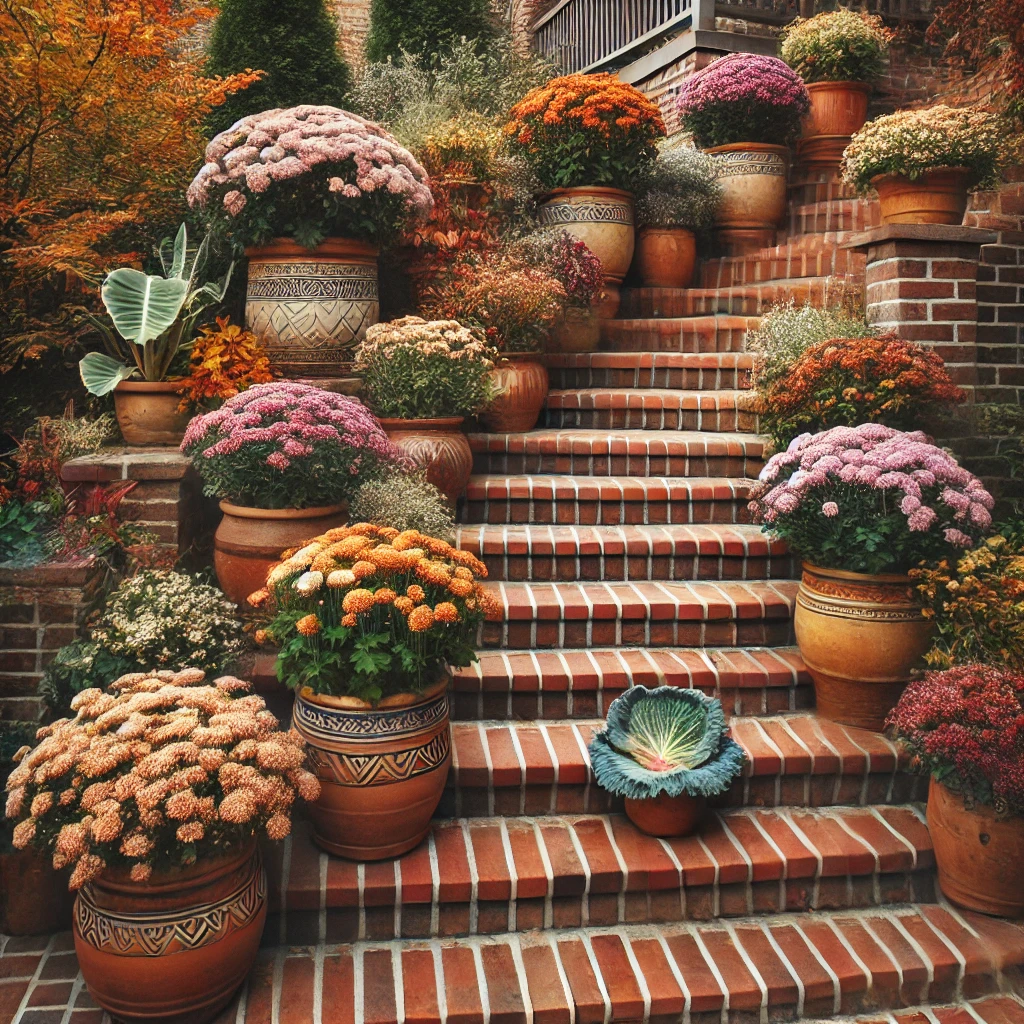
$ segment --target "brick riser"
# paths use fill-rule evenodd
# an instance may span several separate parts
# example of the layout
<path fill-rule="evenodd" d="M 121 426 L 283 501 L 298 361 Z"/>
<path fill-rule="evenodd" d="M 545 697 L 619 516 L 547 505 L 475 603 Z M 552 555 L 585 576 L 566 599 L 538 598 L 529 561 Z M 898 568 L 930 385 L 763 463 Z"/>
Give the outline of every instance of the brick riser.
<path fill-rule="evenodd" d="M 634 389 L 671 389 L 693 391 L 735 390 L 749 388 L 753 356 L 742 352 L 712 352 L 707 353 L 681 352 L 601 352 L 582 354 L 553 354 L 545 357 L 552 389 L 609 388 Z"/>
<path fill-rule="evenodd" d="M 551 390 L 541 418 L 541 426 L 555 428 L 614 429 L 668 431 L 692 431 L 757 433 L 758 417 L 749 407 L 751 397 L 740 391 L 707 391 L 685 392 L 664 390 L 612 389 L 592 389 Z"/>

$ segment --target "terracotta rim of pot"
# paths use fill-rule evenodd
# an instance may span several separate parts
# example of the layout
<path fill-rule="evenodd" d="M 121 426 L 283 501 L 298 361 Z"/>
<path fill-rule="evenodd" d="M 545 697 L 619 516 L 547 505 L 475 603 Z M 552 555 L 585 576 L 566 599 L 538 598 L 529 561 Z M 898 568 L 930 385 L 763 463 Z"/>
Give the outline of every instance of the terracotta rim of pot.
<path fill-rule="evenodd" d="M 750 151 L 774 153 L 784 157 L 788 163 L 789 147 L 782 145 L 748 142 L 737 142 L 739 143 L 726 144 L 707 148 L 703 151 L 710 154 Z"/>
<path fill-rule="evenodd" d="M 359 258 L 375 261 L 380 253 L 378 247 L 366 242 L 341 236 L 332 236 L 325 238 L 315 249 L 306 249 L 292 239 L 285 237 L 275 237 L 264 245 L 245 248 L 246 258 L 279 257 L 290 258 L 316 256 Z"/>
<path fill-rule="evenodd" d="M 433 699 L 442 693 L 450 685 L 447 673 L 441 680 L 417 694 L 407 692 L 393 695 L 383 699 L 375 705 L 357 698 L 348 696 L 340 697 L 324 694 L 316 694 L 308 687 L 303 687 L 299 692 L 299 696 L 308 703 L 344 710 L 366 711 L 391 710 L 410 706 Z"/>
<path fill-rule="evenodd" d="M 179 379 L 172 381 L 160 381 L 156 382 L 124 380 L 118 383 L 115 390 L 127 393 L 177 393 L 184 387 L 184 381 Z"/>
<path fill-rule="evenodd" d="M 219 502 L 220 509 L 225 513 L 241 518 L 258 519 L 307 519 L 330 515 L 344 511 L 347 507 L 347 502 L 336 503 L 331 505 L 294 509 L 263 509 L 247 506 L 236 505 L 223 500 Z"/>
<path fill-rule="evenodd" d="M 904 181 L 927 190 L 929 177 L 934 174 L 949 175 L 963 175 L 966 181 L 969 177 L 971 169 L 961 166 L 939 166 L 930 168 L 922 175 L 914 180 L 902 174 L 892 173 L 879 174 L 870 179 L 871 186 L 877 188 L 878 183 L 889 181 Z"/>
<path fill-rule="evenodd" d="M 256 849 L 256 837 L 249 837 L 218 856 L 210 856 L 198 859 L 194 864 L 179 868 L 163 868 L 154 870 L 149 880 L 143 883 L 131 881 L 128 868 L 107 868 L 102 872 L 101 883 L 104 889 L 130 895 L 144 892 L 151 895 L 163 892 L 174 892 L 182 888 L 185 883 L 200 879 L 205 884 L 234 870 L 253 855 Z"/>
<path fill-rule="evenodd" d="M 530 352 L 517 352 L 501 353 L 501 360 L 513 363 L 518 362 L 542 362 L 542 357 L 545 353 L 539 350 Z"/>
<path fill-rule="evenodd" d="M 871 581 L 907 584 L 912 581 L 909 575 L 895 573 L 885 573 L 873 574 L 853 572 L 848 570 L 835 569 L 821 567 L 807 561 L 802 561 L 802 568 L 807 571 L 818 575 L 835 577 L 853 582 Z"/>
<path fill-rule="evenodd" d="M 432 429 L 457 428 L 463 424 L 465 417 L 419 418 L 411 419 L 378 417 L 378 421 L 384 429 L 399 429 L 408 424 L 412 424 L 419 428 Z"/>
<path fill-rule="evenodd" d="M 838 81 L 822 81 L 804 84 L 808 92 L 817 91 L 826 91 L 829 89 L 842 89 L 845 91 L 871 93 L 873 86 L 867 82 L 848 80 L 842 80 Z"/>
<path fill-rule="evenodd" d="M 579 186 L 555 188 L 541 195 L 541 202 L 570 195 L 584 194 L 609 196 L 607 197 L 625 199 L 632 202 L 633 198 L 633 192 L 627 190 L 606 186 L 584 186 Z"/>

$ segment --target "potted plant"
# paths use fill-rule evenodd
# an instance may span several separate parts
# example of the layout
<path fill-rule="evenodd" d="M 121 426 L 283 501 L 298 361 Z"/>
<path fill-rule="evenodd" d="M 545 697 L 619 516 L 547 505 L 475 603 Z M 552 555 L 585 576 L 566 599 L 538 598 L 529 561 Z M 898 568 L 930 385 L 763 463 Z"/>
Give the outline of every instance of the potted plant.
<path fill-rule="evenodd" d="M 505 130 L 514 152 L 523 154 L 549 195 L 540 205 L 539 215 L 542 225 L 564 227 L 586 244 L 600 259 L 604 270 L 606 298 L 601 307 L 601 316 L 612 317 L 617 311 L 620 284 L 629 268 L 634 250 L 634 218 L 631 192 L 638 173 L 656 157 L 655 141 L 666 134 L 659 108 L 638 90 L 608 73 L 570 75 L 556 78 L 530 91 L 511 111 Z"/>
<path fill-rule="evenodd" d="M 714 155 L 724 193 L 717 214 L 720 238 L 729 252 L 742 253 L 770 245 L 785 214 L 788 144 L 799 137 L 802 119 L 809 109 L 808 93 L 800 77 L 778 58 L 743 52 L 723 56 L 686 79 L 677 98 L 681 127 L 692 135 L 696 145 Z"/>
<path fill-rule="evenodd" d="M 71 868 L 69 887 L 78 892 L 74 910 L 74 939 L 78 962 L 93 1000 L 118 1020 L 144 1021 L 159 1017 L 208 1023 L 231 999 L 249 970 L 258 948 L 266 916 L 266 882 L 255 837 L 281 840 L 290 832 L 290 811 L 297 794 L 314 801 L 320 792 L 316 778 L 302 767 L 306 754 L 298 734 L 279 732 L 276 719 L 247 683 L 230 676 L 207 682 L 201 670 L 138 672 L 121 677 L 105 691 L 95 687 L 79 693 L 73 702 L 74 716 L 40 729 L 38 746 L 19 750 L 19 762 L 7 781 L 7 817 L 16 820 L 13 844 L 49 851 L 56 869 Z"/>
<path fill-rule="evenodd" d="M 463 419 L 480 411 L 492 399 L 491 371 L 498 353 L 487 345 L 482 331 L 464 327 L 455 320 L 427 321 L 415 316 L 408 316 L 392 322 L 371 327 L 356 352 L 355 370 L 362 375 L 367 403 L 397 448 L 426 472 L 426 479 L 441 489 L 453 504 L 465 489 L 472 471 L 473 455 L 462 428 Z"/>
<path fill-rule="evenodd" d="M 604 727 L 594 735 L 589 745 L 592 770 L 600 786 L 623 799 L 626 814 L 641 831 L 654 836 L 683 836 L 692 832 L 701 818 L 706 800 L 725 792 L 744 768 L 745 756 L 739 745 L 729 737 L 721 702 L 696 690 L 664 685 L 653 689 L 637 684 L 610 704 Z"/>
<path fill-rule="evenodd" d="M 265 342 L 273 364 L 288 375 L 334 376 L 378 315 L 377 247 L 397 237 L 408 225 L 430 214 L 432 199 L 425 172 L 412 155 L 381 127 L 356 115 L 328 106 L 303 105 L 252 114 L 218 135 L 206 147 L 205 162 L 188 189 L 188 202 L 249 257 L 245 324 Z"/>
<path fill-rule="evenodd" d="M 548 228 L 536 231 L 518 240 L 509 247 L 509 256 L 515 261 L 544 270 L 561 284 L 565 294 L 563 312 L 552 328 L 549 335 L 552 347 L 561 352 L 590 352 L 596 350 L 600 339 L 600 323 L 594 306 L 602 297 L 604 277 L 600 261 L 584 242 L 563 228 Z"/>
<path fill-rule="evenodd" d="M 455 525 L 453 508 L 436 486 L 427 481 L 422 471 L 392 473 L 381 478 L 368 481 L 361 486 L 349 506 L 350 519 L 354 522 L 366 522 L 380 526 L 393 527 L 400 531 L 413 530 L 450 542 L 455 540 Z"/>
<path fill-rule="evenodd" d="M 985 111 L 937 105 L 929 108 L 900 111 L 874 119 L 857 132 L 844 152 L 842 168 L 844 180 L 862 194 L 878 193 L 882 223 L 961 224 L 970 188 L 983 188 L 994 182 L 1004 140 L 998 117 Z"/>
<path fill-rule="evenodd" d="M 643 178 L 637 194 L 637 220 L 639 228 L 636 259 L 644 287 L 688 288 L 691 284 L 696 263 L 696 233 L 706 231 L 714 222 L 723 191 L 717 176 L 716 164 L 713 158 L 691 147 L 679 146 L 670 149 L 663 147 L 655 162 Z"/>
<path fill-rule="evenodd" d="M 779 56 L 805 81 L 810 100 L 810 110 L 797 151 L 801 162 L 814 166 L 837 167 L 850 137 L 865 124 L 872 82 L 882 74 L 891 34 L 879 17 L 864 12 L 840 8 L 820 13 L 808 19 L 798 18 L 782 32 Z"/>
<path fill-rule="evenodd" d="M 290 553 L 267 575 L 267 587 L 250 596 L 250 604 L 274 613 L 268 626 L 257 633 L 257 641 L 278 644 L 277 676 L 296 692 L 293 725 L 310 745 L 312 759 L 322 785 L 321 796 L 310 808 L 316 842 L 329 852 L 361 861 L 397 857 L 417 845 L 426 834 L 445 785 L 451 754 L 447 687 L 449 670 L 475 662 L 474 637 L 485 612 L 497 613 L 493 600 L 477 581 L 487 570 L 475 556 L 421 533 L 363 523 L 329 531 Z"/>
<path fill-rule="evenodd" d="M 451 274 L 424 300 L 427 315 L 479 326 L 484 329 L 487 341 L 499 351 L 503 360 L 491 371 L 494 399 L 480 416 L 491 431 L 499 433 L 527 432 L 535 426 L 549 390 L 549 374 L 539 357 L 550 332 L 561 316 L 565 299 L 565 291 L 559 281 L 545 270 L 524 265 L 514 260 L 492 256 L 464 266 L 460 271 Z"/>
<path fill-rule="evenodd" d="M 767 531 L 785 540 L 804 561 L 793 624 L 799 649 L 814 683 L 818 714 L 842 723 L 878 730 L 931 643 L 933 625 L 923 614 L 908 571 L 927 558 L 941 559 L 971 546 L 991 521 L 992 497 L 975 477 L 920 432 L 906 433 L 875 423 L 802 435 L 768 461 L 751 493 L 750 510 Z"/>
<path fill-rule="evenodd" d="M 180 226 L 171 251 L 167 252 L 167 239 L 159 249 L 164 275 L 151 275 L 124 266 L 108 273 L 101 287 L 101 299 L 114 327 L 88 313 L 87 318 L 101 335 L 106 352 L 88 352 L 79 363 L 82 382 L 91 394 L 101 396 L 113 391 L 116 417 L 124 439 L 130 445 L 175 445 L 181 442 L 189 417 L 179 409 L 180 382 L 165 379 L 179 350 L 188 346 L 197 321 L 209 306 L 224 300 L 231 269 L 219 285 L 198 283 L 198 274 L 208 251 L 208 238 L 204 239 L 189 264 L 186 226 Z"/>
<path fill-rule="evenodd" d="M 856 338 L 835 338 L 810 345 L 783 373 L 757 392 L 755 408 L 760 417 L 760 430 L 770 436 L 775 450 L 785 449 L 794 438 L 806 432 L 814 433 L 833 427 L 875 422 L 899 429 L 914 429 L 946 407 L 964 401 L 966 395 L 950 378 L 942 358 L 932 350 L 900 339 L 892 331 L 881 335 Z"/>
<path fill-rule="evenodd" d="M 911 767 L 930 777 L 927 813 L 941 891 L 956 904 L 982 913 L 1024 918 L 1024 894 L 1019 879 L 1024 857 L 1024 781 L 1020 772 L 1024 759 L 1024 674 L 1007 668 L 974 663 L 932 672 L 910 683 L 888 720 L 892 733 L 911 755 Z"/>
<path fill-rule="evenodd" d="M 256 385 L 226 401 L 220 409 L 192 419 L 181 446 L 204 483 L 204 493 L 218 498 L 223 515 L 214 538 L 214 564 L 219 584 L 228 597 L 240 605 L 262 582 L 270 565 L 278 560 L 281 551 L 326 528 L 345 522 L 347 501 L 362 481 L 405 462 L 372 415 L 358 400 L 295 382 L 282 382 Z"/>

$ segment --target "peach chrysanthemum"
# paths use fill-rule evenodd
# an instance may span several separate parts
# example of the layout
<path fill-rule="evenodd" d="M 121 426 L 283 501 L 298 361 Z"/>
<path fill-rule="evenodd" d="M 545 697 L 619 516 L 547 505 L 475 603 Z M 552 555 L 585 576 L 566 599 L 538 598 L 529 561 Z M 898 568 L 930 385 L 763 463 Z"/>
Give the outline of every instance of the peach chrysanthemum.
<path fill-rule="evenodd" d="M 80 806 L 87 811 L 94 811 L 99 803 L 107 799 L 114 791 L 115 786 L 113 782 L 109 781 L 90 784 L 84 791 L 81 797 Z"/>
<path fill-rule="evenodd" d="M 16 849 L 22 849 L 26 848 L 35 836 L 36 830 L 36 821 L 31 817 L 20 822 L 14 827 L 12 837 L 12 843 Z"/>
<path fill-rule="evenodd" d="M 325 577 L 336 567 L 336 560 L 330 549 L 319 553 L 312 561 L 310 568 L 312 572 L 316 572 Z"/>
<path fill-rule="evenodd" d="M 357 580 L 362 580 L 374 575 L 379 568 L 371 561 L 365 560 L 359 560 L 354 563 L 351 570 Z"/>
<path fill-rule="evenodd" d="M 248 595 L 247 602 L 251 607 L 260 608 L 264 606 L 270 597 L 269 590 L 264 587 Z"/>
<path fill-rule="evenodd" d="M 374 592 L 374 599 L 376 604 L 381 605 L 386 605 L 391 603 L 395 600 L 396 594 L 394 590 L 384 587 Z"/>
<path fill-rule="evenodd" d="M 168 797 L 164 806 L 167 817 L 173 820 L 182 821 L 195 817 L 198 810 L 198 796 L 190 789 L 179 791 Z"/>
<path fill-rule="evenodd" d="M 133 865 L 130 872 L 130 876 L 131 880 L 140 883 L 148 881 L 152 873 L 152 864 L 140 862 Z"/>
<path fill-rule="evenodd" d="M 120 845 L 120 850 L 123 855 L 136 859 L 140 859 L 148 855 L 155 845 L 153 840 L 143 833 L 138 831 L 130 834 L 123 839 Z"/>
<path fill-rule="evenodd" d="M 227 756 L 224 751 L 218 748 L 208 748 L 201 750 L 199 755 L 198 766 L 207 772 L 216 772 L 225 761 Z"/>
<path fill-rule="evenodd" d="M 204 826 L 199 821 L 190 821 L 178 827 L 176 831 L 176 836 L 179 841 L 186 843 L 192 843 L 197 842 L 203 839 L 205 834 Z"/>
<path fill-rule="evenodd" d="M 319 633 L 321 629 L 321 625 L 319 620 L 315 614 L 309 614 L 299 619 L 296 623 L 296 629 L 302 635 L 308 637 L 313 636 Z"/>
<path fill-rule="evenodd" d="M 408 628 L 413 632 L 422 632 L 432 628 L 434 621 L 434 614 L 428 605 L 419 605 L 413 609 L 408 618 Z"/>
<path fill-rule="evenodd" d="M 24 745 L 18 749 L 12 757 L 11 760 L 16 764 L 20 763 L 31 750 L 31 746 L 27 745 Z"/>
<path fill-rule="evenodd" d="M 113 783 L 111 794 L 115 799 L 122 802 L 135 797 L 146 785 L 146 780 L 134 770 L 117 778 Z"/>
<path fill-rule="evenodd" d="M 291 828 L 291 822 L 288 816 L 280 813 L 276 813 L 269 818 L 266 824 L 266 833 L 271 840 L 277 841 L 282 840 L 289 835 Z"/>
<path fill-rule="evenodd" d="M 351 530 L 348 526 L 331 528 L 318 538 L 323 542 L 329 544 L 333 544 L 341 541 L 351 535 Z"/>
<path fill-rule="evenodd" d="M 364 550 L 368 547 L 372 546 L 373 542 L 368 536 L 356 535 L 348 537 L 335 545 L 332 550 L 338 558 L 349 560 L 354 559 Z"/>
<path fill-rule="evenodd" d="M 225 725 L 217 725 L 219 726 L 201 727 L 195 730 L 192 735 L 192 741 L 201 749 L 222 747 L 233 742 L 233 735 L 231 729 Z"/>
<path fill-rule="evenodd" d="M 11 818 L 18 816 L 21 812 L 24 803 L 25 795 L 25 788 L 22 786 L 12 788 L 8 794 L 5 809 L 6 817 Z"/>
<path fill-rule="evenodd" d="M 288 778 L 296 788 L 301 798 L 307 802 L 313 802 L 319 798 L 321 787 L 318 779 L 314 774 L 303 768 L 297 768 L 286 773 Z"/>
<path fill-rule="evenodd" d="M 78 795 L 76 790 L 72 788 L 67 788 L 60 794 L 59 805 L 63 807 L 68 806 L 76 800 Z"/>
<path fill-rule="evenodd" d="M 276 771 L 284 771 L 301 766 L 304 759 L 303 752 L 293 747 L 270 741 L 264 741 L 259 744 L 256 756 L 256 760 L 259 767 Z"/>
<path fill-rule="evenodd" d="M 94 840 L 98 843 L 111 843 L 120 836 L 123 829 L 123 823 L 120 817 L 116 814 L 105 813 L 97 817 L 90 828 Z"/>
<path fill-rule="evenodd" d="M 409 615 L 414 609 L 415 605 L 411 598 L 404 596 L 395 597 L 394 604 L 395 608 L 404 615 Z"/>
<path fill-rule="evenodd" d="M 194 667 L 185 667 L 177 672 L 174 677 L 173 681 L 175 685 L 184 687 L 197 685 L 205 679 L 205 672 L 201 669 Z"/>
<path fill-rule="evenodd" d="M 455 605 L 449 602 L 440 602 L 434 608 L 434 617 L 436 621 L 446 623 L 456 623 L 459 619 L 459 615 L 458 610 Z"/>
<path fill-rule="evenodd" d="M 165 820 L 163 813 L 155 809 L 149 809 L 144 811 L 140 811 L 139 820 L 141 825 L 147 828 L 156 828 L 160 827 L 164 824 Z"/>
<path fill-rule="evenodd" d="M 417 584 L 412 584 L 407 588 L 406 595 L 416 604 L 421 604 L 425 599 L 425 592 L 422 587 Z"/>
<path fill-rule="evenodd" d="M 328 574 L 326 581 L 329 588 L 337 589 L 353 585 L 358 581 L 355 575 L 350 569 L 337 569 Z"/>
<path fill-rule="evenodd" d="M 68 861 L 77 860 L 87 849 L 88 834 L 85 826 L 79 822 L 73 822 L 63 826 L 58 834 L 54 844 L 56 850 L 66 857 Z"/>
<path fill-rule="evenodd" d="M 399 533 L 391 542 L 395 550 L 403 551 L 420 545 L 424 537 L 419 531 L 413 530 L 406 530 Z"/>
<path fill-rule="evenodd" d="M 98 877 L 106 865 L 101 857 L 87 853 L 79 859 L 69 881 L 69 889 L 74 891 L 79 889 L 84 885 Z"/>
<path fill-rule="evenodd" d="M 374 597 L 373 592 L 367 589 L 360 588 L 350 591 L 343 600 L 342 605 L 343 610 L 347 613 L 359 614 L 370 610 L 374 604 Z"/>
<path fill-rule="evenodd" d="M 222 820 L 235 824 L 244 824 L 249 822 L 257 811 L 256 803 L 252 795 L 246 789 L 237 789 L 228 794 L 221 802 L 219 809 L 219 815 Z"/>

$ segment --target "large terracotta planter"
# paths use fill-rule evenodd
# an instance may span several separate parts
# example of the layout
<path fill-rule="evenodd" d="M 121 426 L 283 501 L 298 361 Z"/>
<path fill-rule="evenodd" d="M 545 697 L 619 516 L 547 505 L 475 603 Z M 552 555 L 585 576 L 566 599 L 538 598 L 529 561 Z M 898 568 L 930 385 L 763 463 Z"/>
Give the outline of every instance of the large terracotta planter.
<path fill-rule="evenodd" d="M 381 418 L 379 422 L 394 444 L 418 466 L 426 470 L 427 480 L 438 488 L 454 504 L 463 493 L 472 473 L 473 455 L 467 438 L 462 429 L 463 417 L 412 420 Z"/>
<path fill-rule="evenodd" d="M 69 870 L 54 872 L 51 854 L 30 847 L 22 850 L 12 849 L 0 855 L 0 934 L 19 936 L 41 934 L 66 930 L 70 925 L 74 895 L 67 890 Z"/>
<path fill-rule="evenodd" d="M 684 228 L 667 228 L 645 227 L 639 230 L 637 246 L 637 263 L 644 287 L 661 287 L 688 288 L 692 281 L 696 263 L 696 238 L 692 232 Z"/>
<path fill-rule="evenodd" d="M 927 818 L 936 860 L 940 889 L 951 901 L 963 907 L 989 914 L 1019 918 L 1024 917 L 1024 888 L 1021 884 L 1021 872 L 1024 865 L 1024 819 L 1018 816 L 1000 817 L 992 807 L 980 805 L 970 809 L 965 808 L 963 799 L 932 778 L 930 784 L 927 808 Z"/>
<path fill-rule="evenodd" d="M 550 337 L 551 349 L 564 353 L 589 353 L 597 350 L 600 340 L 600 319 L 594 310 L 575 307 L 567 307 L 560 321 L 552 329 Z"/>
<path fill-rule="evenodd" d="M 841 723 L 879 731 L 911 675 L 930 646 L 933 627 L 914 598 L 911 579 L 900 575 L 870 575 L 821 568 L 805 563 L 796 600 L 794 627 L 800 651 L 814 684 L 818 714 Z"/>
<path fill-rule="evenodd" d="M 709 148 L 707 152 L 715 158 L 718 178 L 723 188 L 723 196 L 716 218 L 718 238 L 724 250 L 731 255 L 741 255 L 773 244 L 776 229 L 785 217 L 788 149 L 783 146 L 754 143 L 737 143 Z"/>
<path fill-rule="evenodd" d="M 866 123 L 871 86 L 863 82 L 842 81 L 808 83 L 807 88 L 810 98 L 810 110 L 804 121 L 802 138 L 798 144 L 798 157 L 802 164 L 814 167 L 837 167 L 851 138 Z"/>
<path fill-rule="evenodd" d="M 308 744 L 312 766 L 321 783 L 321 795 L 308 809 L 314 825 L 314 840 L 327 852 L 360 861 L 399 857 L 424 839 L 442 794 L 452 758 L 447 678 L 417 697 L 409 694 L 385 699 L 376 709 L 356 699 L 315 695 L 306 687 L 296 695 L 292 723 Z"/>
<path fill-rule="evenodd" d="M 498 391 L 497 396 L 480 417 L 490 431 L 496 433 L 521 433 L 530 431 L 535 427 L 549 390 L 549 376 L 546 367 L 539 362 L 539 355 L 534 353 L 513 353 L 505 356 L 504 360 L 490 372 Z"/>
<path fill-rule="evenodd" d="M 538 215 L 541 225 L 563 228 L 584 242 L 601 261 L 605 279 L 605 298 L 599 307 L 600 315 L 605 318 L 615 317 L 619 303 L 619 287 L 629 269 L 634 254 L 634 211 L 632 194 L 619 189 L 593 186 L 556 189 L 539 206 Z"/>
<path fill-rule="evenodd" d="M 684 794 L 674 797 L 662 794 L 656 798 L 644 799 L 625 798 L 624 805 L 625 813 L 638 829 L 650 835 L 662 837 L 677 837 L 692 834 L 703 814 L 706 801 Z"/>
<path fill-rule="evenodd" d="M 176 446 L 180 445 L 191 417 L 190 413 L 177 411 L 182 397 L 179 393 L 182 383 L 173 381 L 150 382 L 140 381 L 121 381 L 113 392 L 116 419 L 126 444 L 133 446 Z"/>
<path fill-rule="evenodd" d="M 258 949 L 266 917 L 266 879 L 254 841 L 221 858 L 200 862 L 191 868 L 155 874 L 147 884 L 134 883 L 123 873 L 107 872 L 81 890 L 75 904 L 73 932 L 78 962 L 92 999 L 118 1021 L 159 1021 L 169 1024 L 206 1024 L 227 1005 L 246 977 Z"/>
<path fill-rule="evenodd" d="M 224 515 L 214 535 L 214 565 L 219 585 L 228 598 L 241 606 L 251 593 L 263 587 L 271 565 L 280 561 L 281 551 L 295 547 L 329 529 L 344 525 L 347 520 L 347 503 L 300 509 L 262 509 L 240 506 L 222 500 L 219 506 Z"/>
<path fill-rule="evenodd" d="M 871 183 L 878 195 L 882 223 L 925 224 L 961 224 L 966 209 L 968 173 L 966 168 L 938 168 L 927 172 L 920 179 L 912 180 L 901 175 L 880 175 L 872 179 Z"/>
<path fill-rule="evenodd" d="M 248 267 L 245 318 L 247 327 L 263 339 L 273 365 L 289 377 L 326 377 L 342 375 L 366 329 L 379 321 L 379 302 L 376 247 L 350 239 L 331 237 L 315 249 L 308 251 L 289 239 L 279 238 L 264 247 L 247 249 Z"/>

